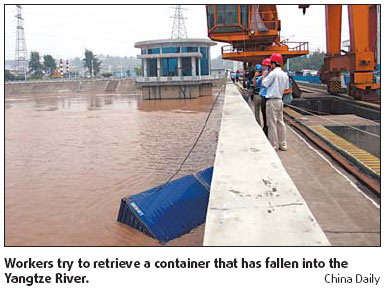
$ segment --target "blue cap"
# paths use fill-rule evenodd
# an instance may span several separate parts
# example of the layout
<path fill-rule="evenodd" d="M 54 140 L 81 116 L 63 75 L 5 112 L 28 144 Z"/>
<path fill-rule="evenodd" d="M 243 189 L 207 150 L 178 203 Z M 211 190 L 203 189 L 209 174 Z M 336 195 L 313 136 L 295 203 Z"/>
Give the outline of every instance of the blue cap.
<path fill-rule="evenodd" d="M 256 67 L 254 68 L 256 71 L 260 71 L 263 70 L 262 65 L 258 64 L 254 66 Z"/>

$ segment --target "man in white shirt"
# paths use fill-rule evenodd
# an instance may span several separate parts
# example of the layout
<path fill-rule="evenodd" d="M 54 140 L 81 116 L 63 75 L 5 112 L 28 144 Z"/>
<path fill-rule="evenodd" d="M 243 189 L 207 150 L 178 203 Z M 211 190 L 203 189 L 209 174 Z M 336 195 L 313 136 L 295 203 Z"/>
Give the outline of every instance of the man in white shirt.
<path fill-rule="evenodd" d="M 267 92 L 266 96 L 267 100 L 266 107 L 266 111 L 268 131 L 268 139 L 275 150 L 279 150 L 287 151 L 286 132 L 285 124 L 283 120 L 283 103 L 282 99 L 284 91 L 289 88 L 289 79 L 287 74 L 282 70 L 283 60 L 282 55 L 274 52 L 271 57 L 271 65 L 272 69 L 269 74 L 264 74 L 262 84 L 263 86 L 267 87 Z"/>

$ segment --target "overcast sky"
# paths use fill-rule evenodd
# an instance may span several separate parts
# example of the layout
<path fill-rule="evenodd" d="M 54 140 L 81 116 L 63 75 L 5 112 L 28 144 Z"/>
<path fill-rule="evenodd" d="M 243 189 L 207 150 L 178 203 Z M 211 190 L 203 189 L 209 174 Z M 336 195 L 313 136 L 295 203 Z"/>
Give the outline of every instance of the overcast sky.
<path fill-rule="evenodd" d="M 170 38 L 172 27 L 172 16 L 174 12 L 173 6 L 167 5 L 64 5 L 23 5 L 23 11 L 25 34 L 28 52 L 37 50 L 41 55 L 50 54 L 55 58 L 61 58 L 66 59 L 78 56 L 83 57 L 85 47 L 91 49 L 96 54 L 107 54 L 115 56 L 134 56 L 139 54 L 139 49 L 134 49 L 134 42 L 153 39 Z M 310 50 L 313 51 L 317 49 L 325 50 L 325 14 L 323 5 L 311 5 L 305 16 L 297 5 L 278 5 L 278 11 L 281 22 L 281 36 L 288 38 L 292 41 L 308 41 Z M 207 38 L 206 14 L 204 5 L 182 5 L 188 10 L 184 11 L 188 36 L 192 38 Z M 16 7 L 8 4 L 5 8 L 5 53 L 6 59 L 14 59 L 15 55 L 16 31 Z M 343 23 L 342 40 L 349 39 L 346 6 L 343 10 Z M 220 47 L 223 43 L 212 48 L 212 57 L 220 56 Z"/>

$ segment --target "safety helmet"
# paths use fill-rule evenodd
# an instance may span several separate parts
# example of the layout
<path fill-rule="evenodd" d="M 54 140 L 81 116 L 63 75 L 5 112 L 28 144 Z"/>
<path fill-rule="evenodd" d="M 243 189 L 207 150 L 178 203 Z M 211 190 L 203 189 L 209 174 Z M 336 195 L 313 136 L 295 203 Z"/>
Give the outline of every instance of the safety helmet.
<path fill-rule="evenodd" d="M 277 53 L 273 53 L 270 58 L 270 61 L 273 62 L 274 62 L 278 64 L 283 65 L 283 59 L 281 54 Z"/>
<path fill-rule="evenodd" d="M 271 61 L 270 58 L 266 58 L 262 61 L 262 65 L 270 66 L 271 65 Z"/>
<path fill-rule="evenodd" d="M 256 72 L 257 71 L 262 71 L 263 70 L 262 65 L 258 64 L 256 64 L 254 68 Z"/>

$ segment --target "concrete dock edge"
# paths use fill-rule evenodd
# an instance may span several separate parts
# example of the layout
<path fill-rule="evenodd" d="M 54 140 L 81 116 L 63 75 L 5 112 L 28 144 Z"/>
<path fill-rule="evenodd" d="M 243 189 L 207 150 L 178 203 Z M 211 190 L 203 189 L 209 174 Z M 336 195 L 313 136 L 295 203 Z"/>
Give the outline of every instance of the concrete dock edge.
<path fill-rule="evenodd" d="M 226 93 L 216 156 L 205 228 L 204 246 L 328 246 L 330 243 L 314 217 L 300 193 L 284 168 L 278 156 L 268 141 L 262 130 L 257 124 L 252 112 L 234 84 L 227 84 Z"/>

